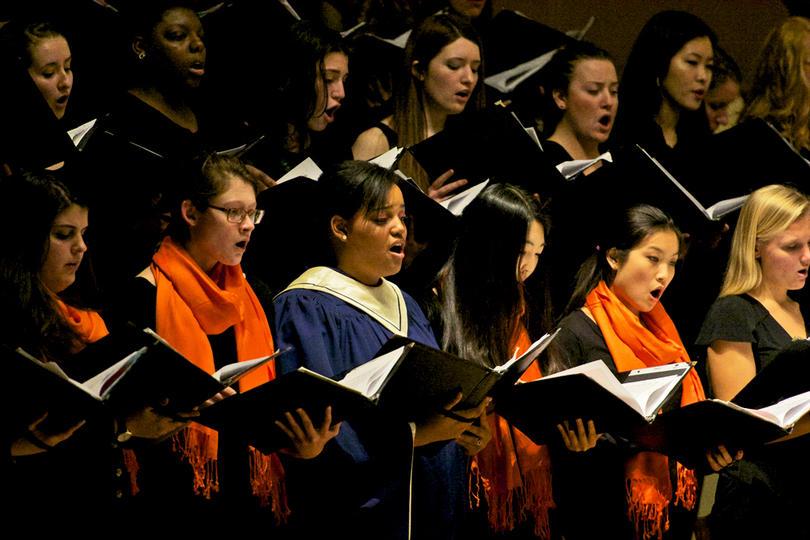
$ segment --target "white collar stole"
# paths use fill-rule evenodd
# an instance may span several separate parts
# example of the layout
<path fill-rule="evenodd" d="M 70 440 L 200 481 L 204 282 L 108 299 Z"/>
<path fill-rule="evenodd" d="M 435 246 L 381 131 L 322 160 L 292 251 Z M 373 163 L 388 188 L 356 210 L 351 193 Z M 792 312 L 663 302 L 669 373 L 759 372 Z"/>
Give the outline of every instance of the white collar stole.
<path fill-rule="evenodd" d="M 380 285 L 374 287 L 366 285 L 331 268 L 325 267 L 315 267 L 306 271 L 288 286 L 285 290 L 300 289 L 305 289 L 317 291 L 329 294 L 342 300 L 363 312 L 368 314 L 387 329 L 397 335 L 407 336 L 408 330 L 408 322 L 407 309 L 403 295 L 399 288 L 383 278 Z"/>

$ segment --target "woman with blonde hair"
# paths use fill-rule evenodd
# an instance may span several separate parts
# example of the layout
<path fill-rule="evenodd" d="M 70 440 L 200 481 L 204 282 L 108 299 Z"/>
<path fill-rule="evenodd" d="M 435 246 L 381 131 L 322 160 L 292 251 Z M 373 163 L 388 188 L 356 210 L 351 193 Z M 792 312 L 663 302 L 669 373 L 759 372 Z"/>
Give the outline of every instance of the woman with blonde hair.
<path fill-rule="evenodd" d="M 771 124 L 798 150 L 805 149 L 810 150 L 810 73 L 808 73 L 808 63 L 810 59 L 810 20 L 802 17 L 790 17 L 769 34 L 761 51 L 746 106 L 741 115 L 741 122 L 751 118 L 761 118 Z"/>
<path fill-rule="evenodd" d="M 696 344 L 707 348 L 707 363 L 712 391 L 718 399 L 730 400 L 793 339 L 807 339 L 807 326 L 799 304 L 787 294 L 804 287 L 810 265 L 810 199 L 792 187 L 773 185 L 756 190 L 744 204 L 732 242 L 731 256 L 720 296 L 708 312 Z M 762 537 L 807 538 L 810 531 L 802 520 L 772 520 L 765 516 L 787 515 L 806 507 L 810 500 L 802 480 L 807 475 L 799 473 L 810 446 L 806 421 L 800 422 L 791 435 L 774 444 L 747 450 L 744 459 L 721 472 L 711 523 L 713 538 Z"/>

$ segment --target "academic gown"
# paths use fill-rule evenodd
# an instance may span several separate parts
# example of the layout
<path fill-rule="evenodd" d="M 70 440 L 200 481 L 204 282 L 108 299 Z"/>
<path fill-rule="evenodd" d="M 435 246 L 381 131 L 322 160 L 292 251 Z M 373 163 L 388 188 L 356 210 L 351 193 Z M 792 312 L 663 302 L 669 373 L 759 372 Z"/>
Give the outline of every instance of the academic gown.
<path fill-rule="evenodd" d="M 343 423 L 335 440 L 328 443 L 319 457 L 311 460 L 285 460 L 292 523 L 306 530 L 335 531 L 336 527 L 351 532 L 353 538 L 408 538 L 408 481 L 412 443 L 409 425 L 403 422 L 393 422 L 381 418 Z M 278 350 L 290 347 L 294 350 L 279 357 L 277 367 L 281 374 L 302 366 L 330 377 L 368 362 L 393 334 L 373 317 L 341 299 L 324 292 L 300 289 L 288 290 L 275 299 Z M 467 458 L 458 444 L 451 442 L 446 444 L 438 443 L 415 449 L 413 469 L 413 505 L 411 538 L 430 539 L 453 538 L 465 514 Z M 413 299 L 403 292 L 407 313 L 408 337 L 433 347 L 438 347 L 428 322 Z"/>

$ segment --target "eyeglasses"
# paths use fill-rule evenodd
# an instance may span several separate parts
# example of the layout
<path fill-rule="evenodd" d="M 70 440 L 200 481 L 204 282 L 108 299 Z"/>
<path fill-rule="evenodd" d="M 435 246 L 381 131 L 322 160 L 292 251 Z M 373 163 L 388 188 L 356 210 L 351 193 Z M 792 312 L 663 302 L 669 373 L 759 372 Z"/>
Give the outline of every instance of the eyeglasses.
<path fill-rule="evenodd" d="M 208 204 L 208 207 L 222 211 L 226 213 L 228 222 L 232 223 L 241 224 L 244 220 L 246 216 L 250 216 L 255 226 L 260 223 L 266 211 L 260 209 L 248 210 L 237 208 L 226 208 L 215 206 Z"/>

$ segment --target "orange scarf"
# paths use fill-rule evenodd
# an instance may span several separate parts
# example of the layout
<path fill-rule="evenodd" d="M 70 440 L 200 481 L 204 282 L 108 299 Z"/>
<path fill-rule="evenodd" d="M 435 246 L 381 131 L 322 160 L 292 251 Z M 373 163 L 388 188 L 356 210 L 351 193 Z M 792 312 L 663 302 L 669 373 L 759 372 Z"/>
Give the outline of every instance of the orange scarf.
<path fill-rule="evenodd" d="M 679 362 L 689 362 L 689 358 L 672 321 L 659 302 L 649 313 L 642 313 L 640 318 L 634 315 L 615 295 L 603 281 L 587 296 L 586 304 L 602 333 L 618 372 Z M 669 526 L 667 508 L 672 499 L 672 489 L 667 456 L 652 452 L 639 452 L 628 461 L 625 466 L 630 517 L 635 523 L 637 534 L 641 534 L 645 540 L 656 536 L 660 539 Z M 678 486 L 675 502 L 691 510 L 696 502 L 697 482 L 693 471 L 687 469 L 677 463 Z M 681 406 L 706 399 L 698 374 L 693 370 L 684 378 Z"/>
<path fill-rule="evenodd" d="M 515 525 L 525 520 L 527 511 L 534 518 L 536 535 L 546 539 L 550 539 L 549 509 L 556 507 L 552 498 L 551 466 L 547 447 L 534 444 L 530 439 L 494 412 L 487 416 L 493 433 L 492 441 L 472 459 L 471 490 L 471 505 L 480 503 L 479 486 L 483 485 L 488 508 L 488 519 L 493 529 L 499 533 L 514 529 Z M 518 354 L 528 350 L 532 343 L 525 328 L 518 322 L 513 333 L 510 349 L 518 348 Z M 528 382 L 542 377 L 536 359 L 521 378 Z"/>
<path fill-rule="evenodd" d="M 208 336 L 219 334 L 234 326 L 238 362 L 246 361 L 272 354 L 274 347 L 268 321 L 262 307 L 242 273 L 241 266 L 216 265 L 209 278 L 182 246 L 168 236 L 154 257 L 151 267 L 157 288 L 156 311 L 156 332 L 181 353 L 207 372 L 214 373 L 215 364 Z M 195 472 L 195 491 L 210 497 L 211 490 L 218 491 L 216 467 L 217 432 L 193 422 L 184 432 L 184 436 L 175 438 L 175 445 L 191 463 Z M 272 497 L 273 509 L 278 519 L 285 520 L 288 513 L 283 481 L 283 469 L 275 454 L 268 457 L 251 448 L 251 483 L 255 494 L 260 496 L 265 506 Z M 242 393 L 275 378 L 275 366 L 271 361 L 266 368 L 259 368 L 238 382 Z"/>
<path fill-rule="evenodd" d="M 109 333 L 103 320 L 99 314 L 95 312 L 81 310 L 66 304 L 60 299 L 55 299 L 63 313 L 65 320 L 82 339 L 85 343 L 92 343 L 100 339 Z"/>

